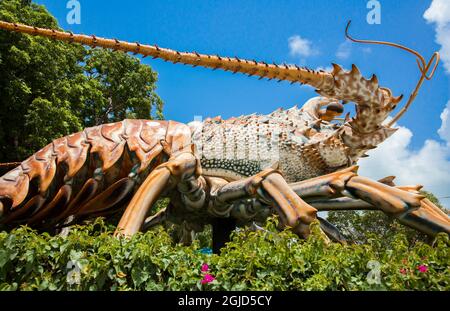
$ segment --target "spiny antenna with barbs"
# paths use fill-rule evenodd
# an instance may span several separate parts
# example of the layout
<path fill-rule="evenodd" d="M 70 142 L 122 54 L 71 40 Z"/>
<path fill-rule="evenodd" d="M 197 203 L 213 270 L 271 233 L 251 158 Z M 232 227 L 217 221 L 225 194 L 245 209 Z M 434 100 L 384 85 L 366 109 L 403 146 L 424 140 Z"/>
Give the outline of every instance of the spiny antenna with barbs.
<path fill-rule="evenodd" d="M 207 67 L 214 70 L 219 69 L 235 73 L 239 72 L 251 76 L 259 76 L 260 78 L 275 79 L 279 81 L 289 81 L 293 83 L 307 84 L 319 90 L 328 90 L 334 87 L 333 74 L 322 71 L 317 71 L 306 68 L 301 68 L 295 65 L 279 64 L 270 64 L 253 60 L 247 60 L 236 57 L 222 57 L 218 55 L 210 55 L 200 54 L 196 52 L 181 52 L 159 47 L 156 45 L 145 45 L 138 43 L 131 43 L 114 39 L 107 39 L 94 36 L 81 35 L 77 34 L 49 29 L 35 27 L 19 24 L 0 21 L 0 29 L 40 36 L 51 38 L 58 40 L 77 43 L 93 47 L 100 47 L 143 55 L 145 57 L 150 56 L 154 58 L 158 58 L 175 63 L 182 63 L 187 65 Z"/>
<path fill-rule="evenodd" d="M 402 45 L 390 42 L 381 41 L 367 40 L 355 39 L 348 34 L 348 31 L 351 23 L 350 19 L 347 24 L 345 32 L 345 36 L 350 40 L 354 42 L 366 44 L 374 44 L 385 45 L 395 47 L 406 51 L 416 56 L 418 58 L 416 59 L 421 75 L 419 81 L 418 81 L 414 90 L 411 94 L 406 104 L 402 108 L 392 119 L 387 125 L 387 127 L 392 127 L 403 115 L 408 109 L 417 96 L 420 88 L 425 80 L 431 80 L 437 68 L 440 58 L 439 52 L 434 52 L 428 63 L 427 63 L 422 55 L 416 51 Z M 431 67 L 433 63 L 433 61 L 435 66 Z"/>

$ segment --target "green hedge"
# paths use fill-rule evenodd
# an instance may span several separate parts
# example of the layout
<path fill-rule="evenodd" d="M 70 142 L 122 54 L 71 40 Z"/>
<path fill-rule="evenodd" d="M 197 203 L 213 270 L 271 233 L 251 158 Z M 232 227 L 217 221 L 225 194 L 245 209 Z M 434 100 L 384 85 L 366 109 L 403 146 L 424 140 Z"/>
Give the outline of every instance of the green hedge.
<path fill-rule="evenodd" d="M 313 233 L 308 240 L 299 240 L 291 231 L 276 232 L 276 219 L 270 219 L 263 230 L 253 231 L 245 229 L 234 232 L 232 241 L 222 251 L 221 255 L 208 255 L 201 251 L 208 239 L 203 236 L 189 247 L 173 243 L 168 231 L 160 227 L 143 234 L 138 234 L 129 239 L 119 239 L 112 237 L 112 228 L 99 219 L 90 224 L 73 228 L 67 237 L 40 234 L 26 227 L 0 233 L 0 289 L 5 290 L 449 290 L 450 273 L 449 238 L 446 234 L 439 235 L 431 245 L 420 242 L 410 246 L 404 236 L 398 234 L 388 248 L 373 235 L 367 244 L 357 245 L 326 244 L 317 232 L 318 224 L 312 225 Z M 216 279 L 208 284 L 200 284 L 206 272 L 200 270 L 203 263 L 210 265 L 208 273 Z M 379 262 L 380 282 L 367 281 L 368 274 L 374 275 Z"/>

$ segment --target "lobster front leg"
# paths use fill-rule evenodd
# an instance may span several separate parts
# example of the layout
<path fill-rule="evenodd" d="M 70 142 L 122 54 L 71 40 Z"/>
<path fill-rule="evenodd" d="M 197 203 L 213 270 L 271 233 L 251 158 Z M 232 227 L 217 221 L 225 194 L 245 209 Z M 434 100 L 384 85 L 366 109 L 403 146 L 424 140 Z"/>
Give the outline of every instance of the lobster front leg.
<path fill-rule="evenodd" d="M 130 236 L 140 231 L 150 207 L 155 203 L 162 193 L 168 186 L 189 180 L 196 172 L 198 163 L 195 155 L 190 152 L 184 152 L 173 156 L 166 162 L 155 168 L 147 177 L 143 183 L 136 192 L 127 207 L 116 229 L 115 235 L 121 235 Z"/>
<path fill-rule="evenodd" d="M 375 206 L 379 206 L 382 211 L 398 219 L 400 223 L 408 226 L 432 236 L 440 232 L 445 232 L 450 234 L 450 218 L 431 202 L 422 195 L 380 183 L 365 177 L 357 176 L 349 181 L 346 185 L 351 194 L 368 202 Z"/>
<path fill-rule="evenodd" d="M 327 210 L 350 209 L 379 209 L 388 215 L 397 218 L 399 222 L 429 235 L 433 236 L 440 232 L 445 232 L 450 234 L 450 218 L 431 202 L 422 195 L 413 187 L 394 187 L 388 184 L 357 175 L 357 165 L 349 168 L 326 175 L 290 185 L 294 192 L 312 204 L 321 201 L 316 199 L 330 198 L 330 208 Z M 352 199 L 337 198 L 344 196 Z M 323 202 L 317 204 L 318 208 Z"/>
<path fill-rule="evenodd" d="M 232 202 L 237 200 L 255 196 L 273 206 L 277 211 L 283 225 L 291 227 L 300 237 L 307 237 L 309 234 L 309 226 L 312 221 L 316 219 L 317 210 L 304 201 L 292 190 L 279 172 L 273 169 L 267 169 L 256 175 L 245 179 L 229 183 L 219 188 L 214 194 L 214 199 L 213 204 L 218 211 L 221 206 L 229 206 Z"/>
<path fill-rule="evenodd" d="M 142 228 L 143 231 L 146 231 L 153 227 L 162 223 L 167 219 L 167 207 L 160 210 L 155 214 L 146 218 Z"/>

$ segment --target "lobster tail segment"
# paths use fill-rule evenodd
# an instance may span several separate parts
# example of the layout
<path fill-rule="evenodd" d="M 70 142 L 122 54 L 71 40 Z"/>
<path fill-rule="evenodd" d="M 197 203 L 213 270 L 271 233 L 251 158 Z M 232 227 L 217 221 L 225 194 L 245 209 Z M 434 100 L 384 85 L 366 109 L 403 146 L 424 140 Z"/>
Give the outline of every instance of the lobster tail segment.
<path fill-rule="evenodd" d="M 39 192 L 43 197 L 48 191 L 55 179 L 57 172 L 57 168 L 63 169 L 67 180 L 71 179 L 82 168 L 86 161 L 88 154 L 89 144 L 87 144 L 82 133 L 75 134 L 61 138 L 54 141 L 24 161 L 17 167 L 0 178 L 0 202 L 2 202 L 5 210 L 13 209 L 22 204 L 29 195 L 33 192 Z M 32 186 L 33 182 L 37 187 Z"/>
<path fill-rule="evenodd" d="M 19 166 L 6 174 L 0 178 L 0 202 L 2 210 L 2 214 L 4 213 L 12 207 L 19 205 L 20 203 L 24 201 L 28 193 L 30 181 L 28 175 L 24 174 L 22 168 Z"/>
<path fill-rule="evenodd" d="M 53 219 L 62 220 L 75 211 L 94 212 L 101 207 L 105 210 L 111 206 L 121 204 L 133 190 L 136 183 L 155 165 L 173 153 L 183 151 L 190 146 L 179 145 L 178 136 L 190 137 L 189 127 L 173 121 L 125 120 L 120 122 L 92 127 L 71 135 L 57 139 L 31 156 L 14 169 L 0 177 L 0 223 L 23 222 L 32 225 L 38 225 L 49 217 Z"/>

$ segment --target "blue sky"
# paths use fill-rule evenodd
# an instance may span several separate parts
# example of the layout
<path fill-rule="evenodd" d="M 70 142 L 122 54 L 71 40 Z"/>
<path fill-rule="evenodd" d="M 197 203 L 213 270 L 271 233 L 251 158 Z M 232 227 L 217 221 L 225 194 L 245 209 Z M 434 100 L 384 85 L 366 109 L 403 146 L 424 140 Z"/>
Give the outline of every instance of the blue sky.
<path fill-rule="evenodd" d="M 250 0 L 204 1 L 170 0 L 164 1 L 124 0 L 81 0 L 81 24 L 70 25 L 65 21 L 68 11 L 65 0 L 36 0 L 40 4 L 44 4 L 58 20 L 62 28 L 74 32 L 157 45 L 182 51 L 193 51 L 282 63 L 295 63 L 313 68 L 328 68 L 333 61 L 349 68 L 353 62 L 367 78 L 376 73 L 382 86 L 390 87 L 395 94 L 410 94 L 419 77 L 414 57 L 402 51 L 388 47 L 345 43 L 344 31 L 347 20 L 352 19 L 351 33 L 356 37 L 397 42 L 417 50 L 428 59 L 433 52 L 442 49 L 436 41 L 437 23 L 450 29 L 450 5 L 448 0 L 434 0 L 429 24 L 423 14 L 432 5 L 432 0 L 381 0 L 381 24 L 369 25 L 366 21 L 368 0 L 318 0 L 314 1 L 294 0 Z M 288 108 L 296 104 L 300 105 L 315 94 L 311 88 L 287 83 L 268 82 L 220 71 L 171 64 L 158 60 L 146 59 L 142 60 L 159 73 L 158 92 L 165 104 L 164 114 L 166 118 L 184 122 L 191 121 L 197 114 L 204 117 L 220 115 L 224 118 L 249 113 L 268 113 L 279 107 Z M 450 195 L 450 125 L 444 126 L 441 117 L 447 103 L 450 99 L 449 76 L 441 62 L 433 80 L 425 83 L 411 109 L 398 123 L 402 127 L 399 134 L 374 154 L 372 162 L 364 166 L 364 173 L 376 179 L 395 173 L 403 183 L 426 183 L 429 189 L 441 196 Z M 290 53 L 289 39 L 296 36 L 308 44 L 302 55 Z M 428 168 L 435 163 L 434 171 Z"/>

